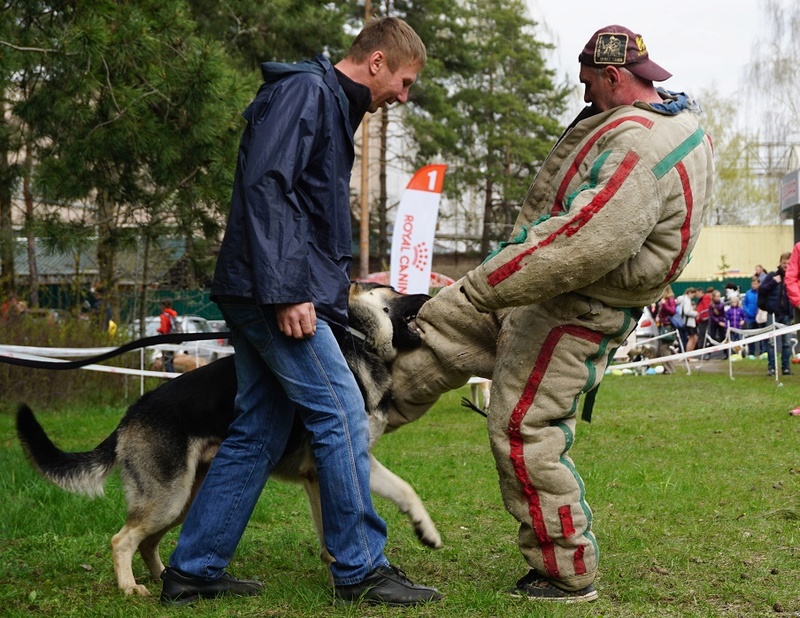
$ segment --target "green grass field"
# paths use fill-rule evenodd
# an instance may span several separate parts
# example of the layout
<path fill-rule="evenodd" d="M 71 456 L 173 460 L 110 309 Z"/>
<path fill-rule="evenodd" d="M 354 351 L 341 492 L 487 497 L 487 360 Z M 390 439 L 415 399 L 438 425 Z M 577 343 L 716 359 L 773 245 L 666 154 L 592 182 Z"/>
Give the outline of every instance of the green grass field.
<path fill-rule="evenodd" d="M 0 613 L 4 616 L 360 616 L 444 616 L 448 617 L 535 616 L 715 616 L 736 617 L 800 615 L 800 418 L 787 415 L 800 401 L 800 375 L 786 377 L 780 387 L 765 377 L 764 362 L 737 363 L 734 381 L 727 376 L 727 363 L 705 364 L 687 377 L 679 366 L 676 375 L 606 377 L 599 392 L 592 424 L 580 422 L 572 455 L 585 481 L 601 553 L 597 603 L 559 607 L 514 599 L 501 593 L 528 570 L 516 547 L 516 524 L 502 505 L 483 419 L 458 405 L 467 389 L 449 394 L 421 420 L 381 439 L 375 451 L 381 461 L 416 487 L 443 536 L 445 547 L 435 552 L 419 545 L 408 522 L 387 502 L 376 498 L 376 505 L 389 524 L 388 557 L 416 580 L 439 587 L 447 596 L 442 603 L 412 610 L 333 606 L 302 488 L 270 481 L 232 564 L 232 573 L 264 580 L 267 592 L 259 598 L 211 600 L 183 610 L 162 609 L 157 602 L 159 583 L 149 583 L 151 598 L 125 597 L 116 589 L 109 542 L 124 520 L 124 502 L 117 475 L 111 477 L 105 498 L 92 500 L 68 494 L 45 483 L 28 465 L 14 436 L 13 411 L 6 406 L 0 416 Z M 89 450 L 111 431 L 123 413 L 122 408 L 81 409 L 69 405 L 58 411 L 37 410 L 41 422 L 59 445 L 68 450 Z M 165 562 L 177 537 L 172 531 L 161 545 Z M 133 563 L 137 578 L 147 573 L 138 555 Z"/>

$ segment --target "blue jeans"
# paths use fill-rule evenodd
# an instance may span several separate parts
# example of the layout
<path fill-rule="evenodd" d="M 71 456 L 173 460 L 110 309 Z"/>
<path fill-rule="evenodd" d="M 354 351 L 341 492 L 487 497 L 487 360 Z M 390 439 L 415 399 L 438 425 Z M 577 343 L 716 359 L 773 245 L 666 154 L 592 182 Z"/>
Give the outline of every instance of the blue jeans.
<path fill-rule="evenodd" d="M 792 334 L 790 333 L 777 337 L 777 347 L 781 352 L 781 366 L 783 371 L 787 371 L 790 369 L 791 351 L 791 342 Z M 775 349 L 773 346 L 773 339 L 767 339 L 762 341 L 762 345 L 766 345 L 768 354 L 768 369 L 773 371 L 776 367 L 775 360 Z M 770 313 L 768 317 L 766 325 L 776 323 L 782 325 L 790 325 L 792 320 L 791 316 L 783 316 L 775 320 L 775 315 Z"/>
<path fill-rule="evenodd" d="M 279 332 L 273 308 L 225 301 L 218 303 L 230 328 L 235 352 L 237 387 L 235 418 L 187 515 L 169 566 L 185 574 L 211 580 L 219 578 L 229 563 L 269 475 L 284 452 L 296 411 L 311 434 L 320 490 L 325 545 L 336 561 L 330 567 L 336 585 L 359 583 L 376 567 L 389 564 L 383 553 L 386 540 L 386 525 L 373 508 L 369 487 L 369 428 L 363 398 L 329 325 L 319 318 L 315 336 L 300 340 L 289 338 Z"/>

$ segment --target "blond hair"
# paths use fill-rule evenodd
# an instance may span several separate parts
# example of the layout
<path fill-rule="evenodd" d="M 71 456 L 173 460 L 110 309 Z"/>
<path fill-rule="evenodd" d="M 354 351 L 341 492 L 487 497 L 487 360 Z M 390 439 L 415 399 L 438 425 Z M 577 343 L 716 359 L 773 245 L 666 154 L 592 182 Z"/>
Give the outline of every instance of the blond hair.
<path fill-rule="evenodd" d="M 394 74 L 400 67 L 418 64 L 421 68 L 427 62 L 427 52 L 424 44 L 415 31 L 404 21 L 395 17 L 385 17 L 374 19 L 368 22 L 354 40 L 345 56 L 357 63 L 363 63 L 373 51 L 382 50 L 385 54 L 388 67 Z"/>

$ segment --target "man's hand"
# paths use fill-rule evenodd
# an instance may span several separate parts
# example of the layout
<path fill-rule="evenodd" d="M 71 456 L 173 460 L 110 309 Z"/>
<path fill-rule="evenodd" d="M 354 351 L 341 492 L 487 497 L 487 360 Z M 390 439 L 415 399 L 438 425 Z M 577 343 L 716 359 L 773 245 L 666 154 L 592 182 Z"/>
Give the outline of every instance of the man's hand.
<path fill-rule="evenodd" d="M 279 304 L 275 306 L 276 316 L 279 328 L 283 334 L 289 337 L 300 339 L 313 336 L 316 331 L 316 326 L 317 320 L 313 304 L 310 302 L 295 304 Z"/>

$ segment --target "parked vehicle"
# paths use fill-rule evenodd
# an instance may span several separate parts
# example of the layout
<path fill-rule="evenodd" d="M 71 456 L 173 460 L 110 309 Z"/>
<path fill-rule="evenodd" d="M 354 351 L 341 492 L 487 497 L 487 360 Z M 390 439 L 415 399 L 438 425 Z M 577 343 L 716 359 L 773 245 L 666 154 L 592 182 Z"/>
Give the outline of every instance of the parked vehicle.
<path fill-rule="evenodd" d="M 188 315 L 184 316 L 179 315 L 176 319 L 180 329 L 178 332 L 186 333 L 209 332 L 214 332 L 214 330 L 207 320 L 199 316 Z M 155 336 L 161 323 L 160 316 L 150 316 L 145 319 L 145 331 L 143 336 Z M 133 336 L 138 337 L 140 332 L 140 321 L 137 319 L 131 322 L 130 331 Z"/>
<path fill-rule="evenodd" d="M 636 342 L 658 336 L 658 326 L 655 319 L 650 310 L 649 307 L 645 307 L 637 325 L 636 332 Z"/>
<path fill-rule="evenodd" d="M 175 351 L 179 354 L 186 354 L 200 357 L 210 362 L 233 352 L 227 344 L 227 340 L 221 339 L 216 340 L 194 341 L 188 341 L 179 345 Z M 216 332 L 220 329 L 214 328 L 204 317 L 190 315 L 176 317 L 176 319 L 181 333 L 193 333 Z M 157 336 L 160 323 L 160 316 L 150 316 L 145 319 L 145 328 L 144 337 Z M 131 337 L 135 339 L 140 338 L 140 321 L 137 319 L 132 322 L 128 330 Z M 161 355 L 157 349 L 150 361 L 154 360 Z"/>

